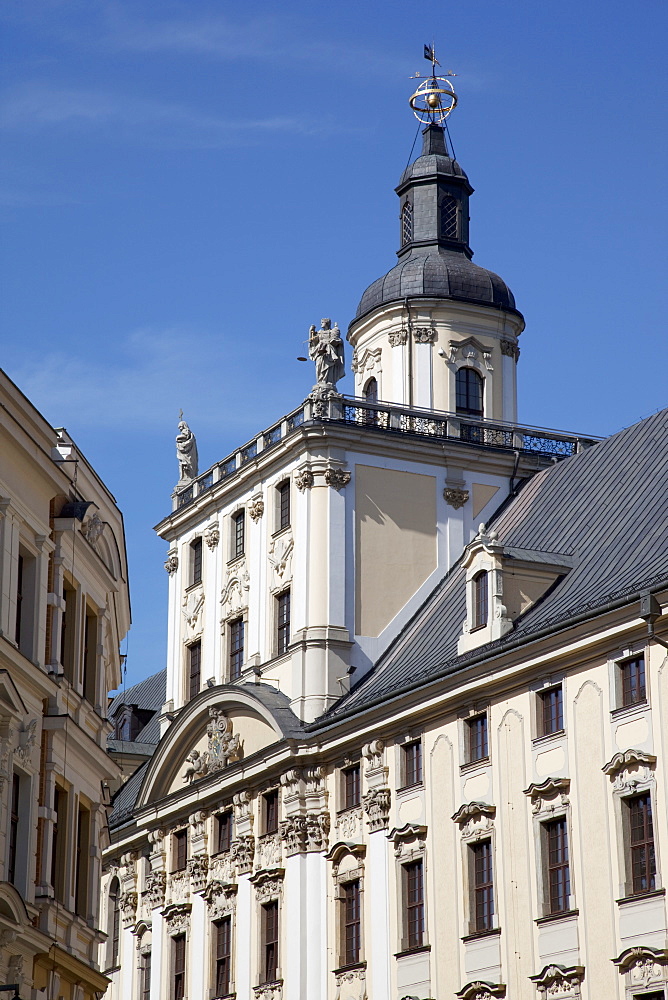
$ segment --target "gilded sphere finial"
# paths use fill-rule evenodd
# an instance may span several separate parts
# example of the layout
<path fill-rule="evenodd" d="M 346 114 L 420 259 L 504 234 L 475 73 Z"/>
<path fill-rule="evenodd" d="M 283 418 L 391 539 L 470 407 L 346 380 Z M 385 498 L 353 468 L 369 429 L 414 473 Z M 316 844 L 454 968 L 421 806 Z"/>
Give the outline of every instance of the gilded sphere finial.
<path fill-rule="evenodd" d="M 457 96 L 448 77 L 456 75 L 449 70 L 443 75 L 436 76 L 435 66 L 440 65 L 436 59 L 434 45 L 424 45 L 424 57 L 432 62 L 432 74 L 427 77 L 422 77 L 416 73 L 412 79 L 419 79 L 423 80 L 411 96 L 409 102 L 415 116 L 422 124 L 442 124 L 457 104 Z"/>

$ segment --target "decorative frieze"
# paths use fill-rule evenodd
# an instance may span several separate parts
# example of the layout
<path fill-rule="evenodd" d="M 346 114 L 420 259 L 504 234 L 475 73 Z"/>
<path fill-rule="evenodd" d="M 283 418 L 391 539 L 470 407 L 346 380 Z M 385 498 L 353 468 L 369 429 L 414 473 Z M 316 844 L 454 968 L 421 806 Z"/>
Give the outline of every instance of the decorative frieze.
<path fill-rule="evenodd" d="M 544 968 L 541 973 L 535 976 L 529 977 L 536 985 L 540 1000 L 581 1000 L 581 985 L 584 978 L 584 967 L 579 966 L 565 967 L 560 965 L 552 964 Z"/>
<path fill-rule="evenodd" d="M 463 507 L 469 499 L 469 491 L 465 489 L 450 487 L 445 487 L 443 494 L 446 503 L 455 509 L 459 509 Z"/>
<path fill-rule="evenodd" d="M 493 828 L 496 811 L 496 807 L 487 803 L 474 801 L 462 805 L 452 817 L 453 821 L 459 824 L 462 840 L 471 841 L 488 836 Z"/>
<path fill-rule="evenodd" d="M 188 933 L 190 926 L 191 903 L 180 903 L 167 906 L 162 912 L 162 916 L 164 917 L 167 929 L 169 935 L 173 936 L 184 933 Z"/>
<path fill-rule="evenodd" d="M 263 515 L 265 507 L 265 503 L 261 494 L 252 498 L 248 505 L 248 513 L 254 523 L 257 523 Z"/>
<path fill-rule="evenodd" d="M 232 851 L 231 849 L 223 854 L 219 854 L 209 859 L 209 876 L 212 881 L 219 881 L 222 883 L 230 883 L 234 881 L 235 875 L 235 865 Z"/>
<path fill-rule="evenodd" d="M 247 607 L 248 601 L 248 594 L 250 587 L 250 576 L 245 557 L 228 565 L 226 569 L 226 579 L 221 592 L 220 603 L 223 609 L 223 621 L 237 615 Z"/>
<path fill-rule="evenodd" d="M 355 348 L 352 355 L 351 368 L 354 374 L 359 376 L 380 374 L 381 370 L 382 347 L 371 349 L 366 349 L 362 352 Z"/>
<path fill-rule="evenodd" d="M 367 816 L 367 823 L 369 832 L 371 833 L 386 829 L 389 824 L 389 819 L 391 800 L 391 793 L 389 788 L 385 787 L 379 788 L 371 788 L 363 795 L 363 809 Z"/>
<path fill-rule="evenodd" d="M 311 813 L 307 814 L 306 839 L 306 848 L 308 852 L 319 852 L 328 850 L 328 838 L 330 827 L 330 818 L 328 810 L 318 813 Z"/>
<path fill-rule="evenodd" d="M 491 351 L 483 351 L 483 362 L 486 370 L 490 371 L 494 370 L 493 366 L 491 362 Z"/>
<path fill-rule="evenodd" d="M 555 778 L 549 777 L 539 784 L 532 783 L 524 792 L 531 800 L 533 814 L 562 814 L 569 804 L 570 779 L 565 777 Z"/>
<path fill-rule="evenodd" d="M 601 769 L 609 776 L 615 790 L 623 792 L 634 792 L 640 787 L 646 788 L 654 779 L 654 768 L 656 764 L 656 756 L 632 748 L 623 752 L 618 753 Z"/>
<path fill-rule="evenodd" d="M 173 549 L 168 552 L 167 557 L 164 563 L 165 569 L 171 577 L 177 570 L 179 563 L 177 551 Z"/>
<path fill-rule="evenodd" d="M 433 343 L 436 338 L 436 329 L 433 327 L 415 327 L 413 330 L 413 336 L 415 343 Z"/>
<path fill-rule="evenodd" d="M 210 550 L 213 550 L 219 544 L 220 538 L 220 529 L 218 521 L 213 521 L 207 528 L 204 533 L 204 538 L 206 543 Z"/>
<path fill-rule="evenodd" d="M 388 770 L 384 763 L 384 742 L 378 738 L 363 746 L 362 755 L 366 762 L 366 767 L 365 772 L 368 785 L 373 786 L 385 784 L 387 780 Z"/>
<path fill-rule="evenodd" d="M 401 346 L 405 345 L 408 340 L 408 329 L 403 327 L 398 330 L 389 333 L 388 340 L 392 347 Z"/>
<path fill-rule="evenodd" d="M 167 884 L 167 898 L 170 904 L 184 903 L 188 900 L 190 893 L 190 883 L 188 869 L 170 873 Z"/>
<path fill-rule="evenodd" d="M 294 540 L 291 531 L 286 531 L 271 539 L 268 552 L 268 559 L 274 573 L 274 588 L 280 588 L 289 582 L 292 576 L 291 569 L 291 563 L 294 544 Z"/>

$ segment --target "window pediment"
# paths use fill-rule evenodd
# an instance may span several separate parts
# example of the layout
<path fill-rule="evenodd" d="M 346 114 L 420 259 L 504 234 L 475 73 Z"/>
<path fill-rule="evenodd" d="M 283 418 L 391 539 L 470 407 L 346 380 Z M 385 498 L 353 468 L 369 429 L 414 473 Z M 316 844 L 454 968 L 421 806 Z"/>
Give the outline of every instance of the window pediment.
<path fill-rule="evenodd" d="M 633 791 L 640 787 L 646 787 L 654 778 L 654 769 L 657 759 L 654 755 L 633 749 L 617 753 L 602 769 L 609 777 L 615 789 Z"/>

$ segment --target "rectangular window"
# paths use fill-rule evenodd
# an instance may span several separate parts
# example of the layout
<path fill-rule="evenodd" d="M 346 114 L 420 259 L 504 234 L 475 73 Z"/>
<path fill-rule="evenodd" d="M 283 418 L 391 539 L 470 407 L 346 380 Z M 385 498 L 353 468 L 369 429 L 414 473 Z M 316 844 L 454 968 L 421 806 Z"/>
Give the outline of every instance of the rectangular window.
<path fill-rule="evenodd" d="M 621 687 L 621 708 L 646 702 L 646 681 L 644 655 L 639 656 L 625 661 L 619 664 Z"/>
<path fill-rule="evenodd" d="M 57 785 L 54 790 L 54 809 L 55 817 L 52 830 L 51 884 L 54 889 L 55 898 L 62 903 L 64 902 L 65 890 L 65 852 L 67 845 L 67 827 L 68 793 Z"/>
<path fill-rule="evenodd" d="M 23 593 L 24 561 L 23 555 L 19 554 L 18 559 L 17 579 L 16 600 L 15 642 L 20 649 L 21 646 L 21 635 L 22 615 Z"/>
<path fill-rule="evenodd" d="M 75 912 L 85 918 L 88 914 L 88 879 L 90 848 L 90 811 L 81 805 L 78 811 L 75 868 Z"/>
<path fill-rule="evenodd" d="M 188 834 L 186 829 L 174 832 L 173 839 L 173 871 L 176 872 L 185 870 L 187 866 L 188 854 Z"/>
<path fill-rule="evenodd" d="M 262 905 L 262 958 L 261 983 L 275 982 L 277 978 L 279 959 L 278 944 L 278 901 L 274 900 Z"/>
<path fill-rule="evenodd" d="M 64 605 L 61 622 L 61 638 L 60 661 L 66 678 L 74 685 L 76 678 L 76 666 L 75 649 L 76 591 L 64 584 L 63 591 L 63 597 Z"/>
<path fill-rule="evenodd" d="M 228 916 L 214 923 L 215 933 L 216 965 L 215 970 L 215 997 L 225 997 L 230 993 L 231 971 L 231 917 Z"/>
<path fill-rule="evenodd" d="M 242 557 L 245 551 L 245 513 L 242 511 L 233 516 L 232 559 Z"/>
<path fill-rule="evenodd" d="M 424 899 L 423 866 L 422 859 L 403 866 L 405 925 L 405 944 L 408 949 L 422 947 L 424 938 Z"/>
<path fill-rule="evenodd" d="M 471 858 L 473 898 L 473 931 L 491 930 L 493 926 L 494 900 L 492 852 L 492 845 L 490 840 L 485 840 L 470 846 Z"/>
<path fill-rule="evenodd" d="M 485 570 L 475 576 L 473 581 L 474 599 L 474 607 L 473 628 L 478 629 L 487 625 L 488 619 L 488 574 Z"/>
<path fill-rule="evenodd" d="M 278 502 L 278 528 L 281 530 L 290 526 L 291 517 L 290 504 L 290 483 L 287 481 L 277 486 Z"/>
<path fill-rule="evenodd" d="M 466 720 L 467 734 L 467 762 L 473 762 L 486 759 L 488 756 L 488 736 L 487 715 L 485 713 Z"/>
<path fill-rule="evenodd" d="M 421 739 L 402 746 L 402 778 L 404 787 L 420 783 L 422 782 L 422 748 Z"/>
<path fill-rule="evenodd" d="M 141 981 L 140 985 L 141 995 L 141 1000 L 150 1000 L 151 990 L 151 950 L 142 953 L 141 957 L 140 976 Z"/>
<path fill-rule="evenodd" d="M 17 863 L 19 828 L 20 778 L 18 774 L 13 774 L 12 787 L 10 817 L 9 842 L 8 875 L 8 881 L 16 886 L 17 870 Z"/>
<path fill-rule="evenodd" d="M 98 618 L 96 612 L 87 606 L 86 610 L 84 630 L 84 696 L 93 706 L 97 699 L 97 651 L 98 637 L 97 632 Z"/>
<path fill-rule="evenodd" d="M 264 834 L 277 833 L 279 822 L 279 795 L 278 790 L 273 790 L 268 792 L 263 796 L 264 806 Z"/>
<path fill-rule="evenodd" d="M 546 896 L 547 912 L 551 914 L 569 910 L 570 884 L 569 853 L 567 823 L 565 816 L 556 820 L 543 825 L 543 831 L 547 879 Z"/>
<path fill-rule="evenodd" d="M 563 695 L 562 686 L 559 685 L 539 693 L 539 735 L 546 736 L 563 731 Z"/>
<path fill-rule="evenodd" d="M 343 953 L 342 957 L 344 965 L 351 965 L 359 963 L 361 948 L 361 896 L 359 879 L 344 884 L 342 901 L 343 915 Z"/>
<path fill-rule="evenodd" d="M 290 639 L 290 591 L 288 590 L 281 594 L 276 598 L 277 608 L 277 655 L 282 655 L 288 651 Z"/>
<path fill-rule="evenodd" d="M 233 813 L 229 811 L 219 814 L 216 818 L 216 847 L 217 853 L 223 853 L 229 851 L 232 845 L 233 819 Z"/>
<path fill-rule="evenodd" d="M 173 1000 L 184 1000 L 185 994 L 185 980 L 186 938 L 184 934 L 180 934 L 172 939 L 173 982 Z"/>
<path fill-rule="evenodd" d="M 230 623 L 229 630 L 229 672 L 230 680 L 234 680 L 239 678 L 242 672 L 244 656 L 244 621 L 242 617 Z"/>
<path fill-rule="evenodd" d="M 656 865 L 651 797 L 649 792 L 626 800 L 628 827 L 628 839 L 630 855 L 629 859 L 631 891 L 633 895 L 649 892 L 656 888 Z"/>
<path fill-rule="evenodd" d="M 190 580 L 191 585 L 199 584 L 202 580 L 202 538 L 200 537 L 192 542 L 190 546 L 191 569 Z"/>
<path fill-rule="evenodd" d="M 349 809 L 360 805 L 361 799 L 360 774 L 360 765 L 357 764 L 343 770 L 343 801 L 345 809 Z"/>
<path fill-rule="evenodd" d="M 201 643 L 199 640 L 188 647 L 189 675 L 189 698 L 192 699 L 199 693 L 201 686 Z"/>

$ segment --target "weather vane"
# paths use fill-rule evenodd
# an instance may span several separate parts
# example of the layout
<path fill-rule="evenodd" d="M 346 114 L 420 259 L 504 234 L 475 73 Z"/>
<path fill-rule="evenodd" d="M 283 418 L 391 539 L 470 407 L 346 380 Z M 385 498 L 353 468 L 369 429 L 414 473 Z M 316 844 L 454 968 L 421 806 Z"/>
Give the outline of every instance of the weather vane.
<path fill-rule="evenodd" d="M 424 44 L 424 58 L 432 62 L 432 72 L 428 77 L 424 77 L 417 73 L 410 78 L 424 80 L 412 95 L 409 102 L 415 116 L 422 124 L 442 124 L 456 106 L 458 101 L 457 96 L 449 79 L 457 74 L 449 70 L 443 75 L 436 75 L 436 66 L 441 64 L 436 60 L 434 43 L 430 45 Z"/>

